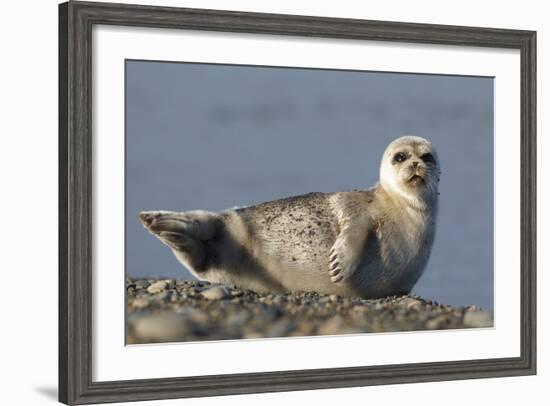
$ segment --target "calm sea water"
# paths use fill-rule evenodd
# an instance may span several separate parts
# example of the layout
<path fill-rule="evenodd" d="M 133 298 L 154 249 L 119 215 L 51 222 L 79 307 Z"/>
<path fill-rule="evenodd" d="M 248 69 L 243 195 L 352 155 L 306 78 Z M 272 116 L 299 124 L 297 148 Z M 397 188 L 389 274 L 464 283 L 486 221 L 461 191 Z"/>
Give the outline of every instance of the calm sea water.
<path fill-rule="evenodd" d="M 438 150 L 442 168 L 440 206 L 436 238 L 428 266 L 413 293 L 448 304 L 459 305 L 475 304 L 487 309 L 493 309 L 493 81 L 489 78 L 229 66 L 129 61 L 126 72 L 126 156 L 126 274 L 135 277 L 191 277 L 167 248 L 145 231 L 136 218 L 140 210 L 178 210 L 203 209 L 217 211 L 229 207 L 247 205 L 314 191 L 335 191 L 370 187 L 377 181 L 381 154 L 389 142 L 404 134 L 416 134 L 430 139 Z"/>

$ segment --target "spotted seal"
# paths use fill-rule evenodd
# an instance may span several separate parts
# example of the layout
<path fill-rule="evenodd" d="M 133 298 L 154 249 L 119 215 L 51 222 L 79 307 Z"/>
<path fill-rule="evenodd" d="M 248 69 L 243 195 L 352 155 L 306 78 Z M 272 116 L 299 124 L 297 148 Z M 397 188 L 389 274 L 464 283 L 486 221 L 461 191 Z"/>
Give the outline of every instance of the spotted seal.
<path fill-rule="evenodd" d="M 219 212 L 195 211 L 180 212 L 146 211 L 140 213 L 139 218 L 145 227 L 171 249 L 175 255 L 197 278 L 215 283 L 230 283 L 246 289 L 275 292 L 300 290 L 370 298 L 409 293 L 421 275 L 428 261 L 435 234 L 440 166 L 436 150 L 428 140 L 416 136 L 404 136 L 390 143 L 382 157 L 379 182 L 371 189 L 326 193 L 311 193 Z"/>

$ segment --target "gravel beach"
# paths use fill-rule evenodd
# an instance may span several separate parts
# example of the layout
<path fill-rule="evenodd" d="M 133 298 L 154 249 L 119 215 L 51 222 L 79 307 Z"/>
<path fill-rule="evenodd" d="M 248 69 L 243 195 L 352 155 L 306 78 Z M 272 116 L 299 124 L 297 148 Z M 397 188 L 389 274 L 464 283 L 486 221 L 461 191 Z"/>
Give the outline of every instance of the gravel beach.
<path fill-rule="evenodd" d="M 127 344 L 187 341 L 200 341 L 251 338 L 325 335 L 368 333 L 402 331 L 472 328 L 489 327 L 493 325 L 493 312 L 484 311 L 475 306 L 461 307 L 447 306 L 415 296 L 395 296 L 379 299 L 343 298 L 336 295 L 326 295 L 313 292 L 290 292 L 282 294 L 260 294 L 228 285 L 216 285 L 201 281 L 161 279 L 130 279 L 126 280 L 127 302 Z"/>

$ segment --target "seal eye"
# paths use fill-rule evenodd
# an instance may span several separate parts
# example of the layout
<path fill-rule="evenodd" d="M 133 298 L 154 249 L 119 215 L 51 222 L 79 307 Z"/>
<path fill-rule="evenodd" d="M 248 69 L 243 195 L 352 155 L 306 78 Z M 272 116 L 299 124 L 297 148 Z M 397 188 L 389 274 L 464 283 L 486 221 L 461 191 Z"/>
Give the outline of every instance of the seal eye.
<path fill-rule="evenodd" d="M 404 162 L 407 158 L 407 157 L 404 152 L 399 152 L 395 154 L 393 159 L 394 163 L 399 163 Z"/>
<path fill-rule="evenodd" d="M 436 164 L 435 163 L 435 159 L 431 153 L 424 153 L 420 158 L 426 163 Z"/>

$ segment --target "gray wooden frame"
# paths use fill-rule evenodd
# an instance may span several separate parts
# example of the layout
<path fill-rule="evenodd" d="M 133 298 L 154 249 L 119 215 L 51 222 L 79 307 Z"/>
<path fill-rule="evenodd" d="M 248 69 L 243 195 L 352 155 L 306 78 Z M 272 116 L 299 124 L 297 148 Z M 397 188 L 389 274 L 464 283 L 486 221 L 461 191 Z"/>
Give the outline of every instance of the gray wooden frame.
<path fill-rule="evenodd" d="M 206 396 L 433 381 L 525 375 L 536 374 L 536 90 L 536 33 L 532 31 L 480 28 L 252 13 L 99 3 L 71 2 L 59 5 L 59 401 L 69 404 L 76 404 Z M 91 85 L 91 32 L 94 24 L 201 30 L 371 40 L 519 49 L 521 56 L 521 356 L 513 358 L 307 370 L 123 381 L 93 382 L 91 373 L 92 363 L 92 242 L 91 238 L 92 208 Z"/>

